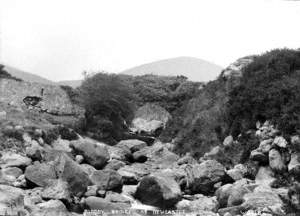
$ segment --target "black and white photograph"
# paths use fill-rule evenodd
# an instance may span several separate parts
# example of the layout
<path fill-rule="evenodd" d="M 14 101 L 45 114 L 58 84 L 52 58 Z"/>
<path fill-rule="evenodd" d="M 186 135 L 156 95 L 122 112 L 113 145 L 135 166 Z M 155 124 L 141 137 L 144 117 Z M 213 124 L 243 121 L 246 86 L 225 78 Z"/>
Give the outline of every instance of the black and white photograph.
<path fill-rule="evenodd" d="M 300 216 L 300 0 L 0 0 L 0 216 Z"/>

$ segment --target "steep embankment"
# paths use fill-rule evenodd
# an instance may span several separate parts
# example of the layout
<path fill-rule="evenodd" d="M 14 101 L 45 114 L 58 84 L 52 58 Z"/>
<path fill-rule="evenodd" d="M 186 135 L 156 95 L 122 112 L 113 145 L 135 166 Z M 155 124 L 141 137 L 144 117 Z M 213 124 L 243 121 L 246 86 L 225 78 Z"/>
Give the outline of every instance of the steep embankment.
<path fill-rule="evenodd" d="M 226 104 L 229 99 L 229 93 L 233 87 L 239 83 L 242 68 L 253 61 L 253 57 L 245 57 L 238 60 L 225 69 L 217 79 L 206 84 L 194 97 L 189 100 L 173 114 L 174 118 L 168 123 L 160 138 L 165 141 L 173 141 L 176 145 L 176 149 L 178 153 L 190 152 L 194 156 L 199 157 L 214 146 L 218 145 L 223 139 L 227 131 L 226 113 Z"/>

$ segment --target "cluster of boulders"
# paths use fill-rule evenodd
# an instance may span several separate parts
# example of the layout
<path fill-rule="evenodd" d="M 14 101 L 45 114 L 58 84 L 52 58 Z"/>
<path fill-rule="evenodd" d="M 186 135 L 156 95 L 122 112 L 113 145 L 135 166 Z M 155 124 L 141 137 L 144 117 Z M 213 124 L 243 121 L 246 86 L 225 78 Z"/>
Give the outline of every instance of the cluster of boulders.
<path fill-rule="evenodd" d="M 226 184 L 217 189 L 216 194 L 220 206 L 219 213 L 228 212 L 232 215 L 236 215 L 243 211 L 249 210 L 256 211 L 257 215 L 262 212 L 268 213 L 270 215 L 285 215 L 289 212 L 296 212 L 300 210 L 299 188 L 298 183 L 299 179 L 300 161 L 298 160 L 299 154 L 298 150 L 300 143 L 300 137 L 297 135 L 289 137 L 283 137 L 280 131 L 268 121 L 263 124 L 258 123 L 255 135 L 258 140 L 258 147 L 251 151 L 249 159 L 255 170 L 255 179 L 248 179 L 249 167 L 245 164 L 238 164 L 225 172 L 235 181 L 233 184 Z M 233 147 L 238 144 L 231 136 L 224 140 L 224 145 Z"/>
<path fill-rule="evenodd" d="M 162 143 L 158 141 L 151 145 L 139 140 L 123 140 L 113 147 L 86 137 L 72 136 L 72 140 L 64 139 L 60 136 L 49 143 L 45 142 L 47 133 L 39 128 L 29 132 L 20 126 L 15 127 L 22 132 L 24 151 L 16 151 L 12 148 L 1 151 L 0 160 L 0 214 L 14 214 L 18 211 L 20 215 L 80 215 L 87 210 L 99 210 L 109 212 L 120 210 L 130 210 L 131 215 L 140 215 L 139 210 L 174 210 L 183 211 L 190 215 L 205 215 L 209 216 L 220 215 L 251 215 L 251 211 L 263 212 L 267 215 L 286 215 L 287 200 L 294 200 L 293 204 L 297 207 L 298 189 L 290 190 L 290 185 L 279 185 L 278 176 L 289 173 L 297 180 L 300 168 L 299 156 L 291 147 L 299 145 L 300 138 L 294 135 L 289 142 L 268 122 L 258 128 L 256 135 L 260 141 L 259 147 L 251 152 L 250 159 L 256 165 L 257 171 L 255 179 L 249 179 L 247 175 L 249 167 L 242 164 L 237 164 L 231 168 L 226 168 L 216 160 L 203 158 L 197 161 L 188 154 L 182 157 L 172 152 L 172 144 Z M 231 137 L 227 137 L 224 142 L 225 148 L 239 144 Z"/>

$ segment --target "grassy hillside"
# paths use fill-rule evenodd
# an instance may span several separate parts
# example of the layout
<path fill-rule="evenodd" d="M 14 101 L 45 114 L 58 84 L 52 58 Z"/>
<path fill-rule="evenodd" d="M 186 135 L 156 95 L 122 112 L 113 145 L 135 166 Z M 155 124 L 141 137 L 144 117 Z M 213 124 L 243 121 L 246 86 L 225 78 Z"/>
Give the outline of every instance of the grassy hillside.
<path fill-rule="evenodd" d="M 56 83 L 47 79 L 44 78 L 38 75 L 26 72 L 10 66 L 5 65 L 5 67 L 4 69 L 13 76 L 28 82 L 34 82 L 46 84 L 56 85 Z"/>
<path fill-rule="evenodd" d="M 254 129 L 256 121 L 261 121 L 270 120 L 282 130 L 286 133 L 293 134 L 300 132 L 300 52 L 295 50 L 283 49 L 281 50 L 274 50 L 252 58 L 252 62 L 248 61 L 247 65 L 241 69 L 241 74 L 237 76 L 235 70 L 231 76 L 223 73 L 217 80 L 208 83 L 200 92 L 179 109 L 175 113 L 173 120 L 167 126 L 166 130 L 162 133 L 160 138 L 165 141 L 170 141 L 175 139 L 176 149 L 179 153 L 191 152 L 194 156 L 198 157 L 213 147 L 223 142 L 224 137 L 231 134 L 235 137 L 243 131 L 250 129 Z"/>

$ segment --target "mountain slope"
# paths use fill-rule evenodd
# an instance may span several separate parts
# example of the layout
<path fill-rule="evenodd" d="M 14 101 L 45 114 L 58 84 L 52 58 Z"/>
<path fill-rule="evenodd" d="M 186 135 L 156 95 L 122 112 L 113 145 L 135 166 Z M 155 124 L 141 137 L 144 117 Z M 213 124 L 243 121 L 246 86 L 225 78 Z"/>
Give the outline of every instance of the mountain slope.
<path fill-rule="evenodd" d="M 41 76 L 26 72 L 23 71 L 13 67 L 5 65 L 4 70 L 6 70 L 8 73 L 17 78 L 19 78 L 25 81 L 30 82 L 35 82 L 44 84 L 57 85 L 56 83 L 45 78 L 41 77 Z"/>
<path fill-rule="evenodd" d="M 60 85 L 69 86 L 75 88 L 79 87 L 82 83 L 82 80 L 63 80 L 65 81 L 60 81 L 56 83 Z"/>
<path fill-rule="evenodd" d="M 221 73 L 222 69 L 221 67 L 217 65 L 201 59 L 190 57 L 179 57 L 170 59 L 162 60 L 146 64 L 126 70 L 121 73 L 125 74 L 132 75 L 136 76 L 148 74 L 152 74 L 164 76 L 174 76 L 181 75 L 186 76 L 189 80 L 194 81 L 200 81 L 200 82 L 212 80 L 214 79 Z"/>

